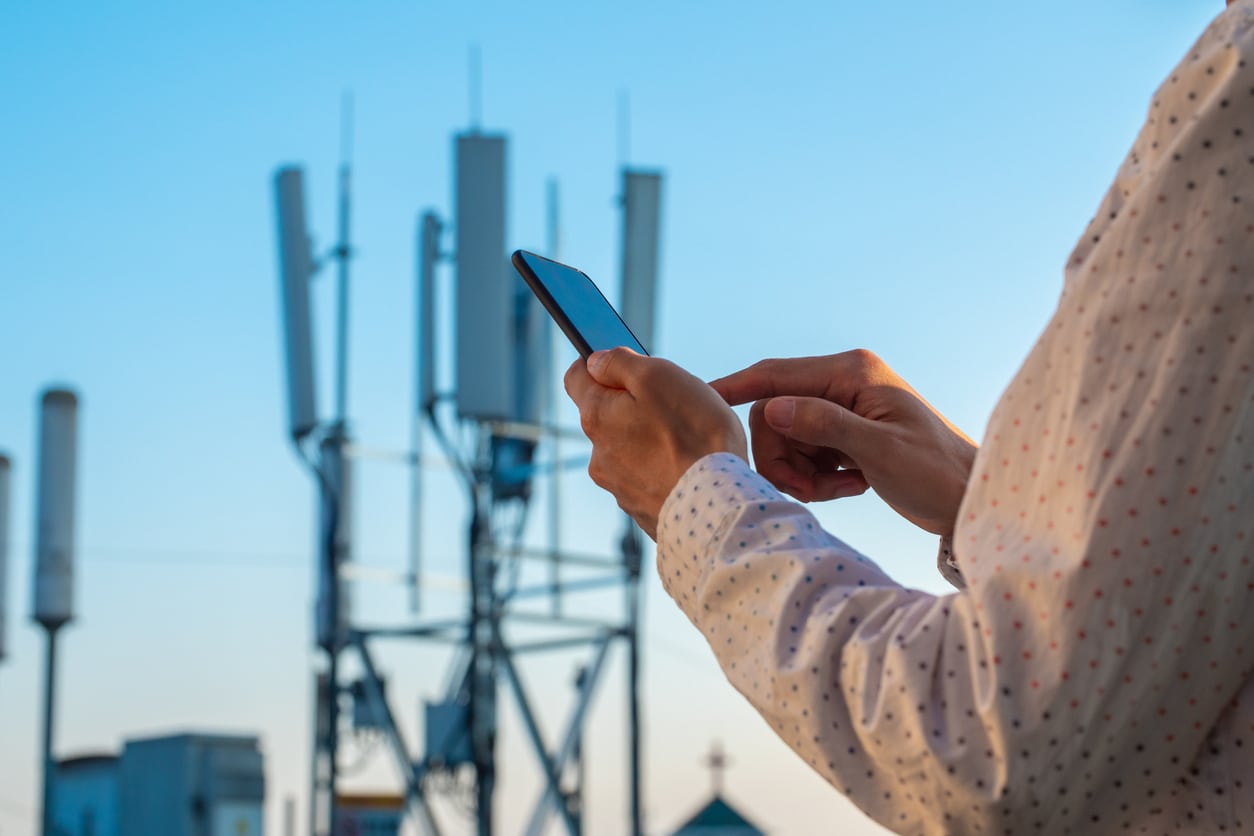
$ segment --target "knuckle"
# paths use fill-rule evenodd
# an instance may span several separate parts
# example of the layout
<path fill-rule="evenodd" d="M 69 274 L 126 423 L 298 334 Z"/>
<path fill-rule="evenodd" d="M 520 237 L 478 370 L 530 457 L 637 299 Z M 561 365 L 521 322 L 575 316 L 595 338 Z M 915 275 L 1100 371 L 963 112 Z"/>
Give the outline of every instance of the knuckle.
<path fill-rule="evenodd" d="M 766 358 L 758 361 L 751 365 L 748 369 L 751 373 L 758 377 L 769 378 L 776 372 L 784 361 L 779 358 Z"/>
<path fill-rule="evenodd" d="M 572 385 L 577 373 L 577 364 L 582 361 L 576 360 L 566 371 L 563 377 L 563 382 L 564 388 L 568 395 L 572 395 Z"/>
<path fill-rule="evenodd" d="M 865 348 L 856 348 L 846 353 L 856 362 L 865 365 L 873 365 L 880 361 L 878 356 L 870 350 Z"/>
<path fill-rule="evenodd" d="M 757 361 L 743 371 L 744 381 L 755 395 L 775 390 L 777 380 L 786 372 L 787 360 L 776 357 L 769 357 Z"/>
<path fill-rule="evenodd" d="M 868 373 L 883 367 L 883 361 L 873 352 L 864 348 L 857 348 L 837 356 L 846 358 L 849 363 L 856 369 L 863 373 Z"/>
<path fill-rule="evenodd" d="M 590 438 L 594 436 L 599 428 L 600 410 L 595 402 L 591 402 L 584 405 L 580 410 L 580 426 L 584 433 Z"/>
<path fill-rule="evenodd" d="M 602 459 L 594 453 L 588 464 L 587 472 L 591 480 L 598 486 L 603 488 L 607 488 L 608 483 L 607 479 L 608 475 Z"/>
<path fill-rule="evenodd" d="M 619 366 L 629 357 L 630 353 L 625 347 L 618 346 L 610 349 L 606 352 L 605 363 L 604 368 L 608 369 L 609 367 Z"/>

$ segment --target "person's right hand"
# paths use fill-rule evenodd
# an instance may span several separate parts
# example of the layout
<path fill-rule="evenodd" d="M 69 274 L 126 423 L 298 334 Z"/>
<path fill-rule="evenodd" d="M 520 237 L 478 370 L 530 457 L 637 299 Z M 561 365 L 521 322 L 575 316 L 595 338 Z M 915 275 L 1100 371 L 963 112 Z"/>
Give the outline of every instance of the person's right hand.
<path fill-rule="evenodd" d="M 951 536 L 978 446 L 945 419 L 872 352 L 859 350 L 823 357 L 765 360 L 709 384 L 732 405 L 755 402 L 749 415 L 756 469 L 779 489 L 806 503 L 860 494 L 870 487 L 903 517 L 929 532 Z"/>

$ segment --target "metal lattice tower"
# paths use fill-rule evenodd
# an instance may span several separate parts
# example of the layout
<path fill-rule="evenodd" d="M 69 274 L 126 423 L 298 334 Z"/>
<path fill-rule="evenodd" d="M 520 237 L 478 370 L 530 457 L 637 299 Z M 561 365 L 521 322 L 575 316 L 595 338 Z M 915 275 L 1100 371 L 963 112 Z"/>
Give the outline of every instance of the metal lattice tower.
<path fill-rule="evenodd" d="M 349 261 L 349 166 L 341 167 L 339 241 L 325 259 L 338 263 L 335 417 L 325 422 L 316 417 L 308 284 L 317 270 L 304 220 L 302 172 L 296 167 L 281 168 L 275 178 L 292 439 L 319 486 L 318 585 L 315 620 L 322 661 L 316 679 L 309 831 L 315 836 L 333 835 L 337 818 L 339 738 L 355 723 L 367 723 L 383 737 L 401 779 L 407 815 L 427 835 L 443 832 L 432 800 L 451 779 L 472 779 L 477 834 L 491 836 L 498 761 L 498 719 L 503 701 L 512 701 L 544 781 L 522 832 L 539 835 L 555 816 L 568 834 L 583 833 L 583 743 L 587 711 L 619 645 L 623 648 L 629 831 L 642 834 L 639 678 L 640 574 L 644 537 L 626 518 L 615 555 L 574 554 L 560 544 L 560 472 L 587 459 L 562 459 L 564 446 L 587 447 L 581 433 L 560 428 L 553 417 L 550 347 L 555 333 L 504 260 L 504 138 L 472 133 L 459 136 L 457 235 L 451 258 L 440 249 L 445 225 L 432 211 L 421 216 L 417 236 L 417 370 L 410 450 L 394 458 L 411 468 L 410 558 L 411 619 L 389 626 L 361 626 L 348 611 L 343 575 L 352 555 L 351 499 L 354 446 L 348 430 L 347 383 Z M 422 496 L 423 438 L 433 438 L 466 490 L 465 573 L 469 594 L 462 618 L 418 619 Z M 651 335 L 661 177 L 656 173 L 623 171 L 623 311 L 639 335 Z M 447 690 L 426 706 L 423 744 L 404 739 L 378 663 L 378 644 L 393 641 L 445 644 L 452 650 Z M 469 327 L 510 336 L 495 343 L 495 355 L 468 357 L 465 344 L 457 346 L 458 372 L 451 392 L 440 392 L 435 380 L 437 272 L 443 261 L 456 263 L 458 292 L 475 295 L 477 320 L 459 315 L 459 342 Z M 531 658 L 559 649 L 581 651 L 575 672 L 575 699 L 556 738 L 545 739 L 521 671 Z M 523 508 L 548 481 L 551 538 L 547 548 L 524 548 L 518 530 L 508 530 L 506 510 Z M 608 591 L 621 597 L 618 617 L 574 615 L 567 603 L 577 596 Z M 548 566 L 545 583 L 517 585 L 518 566 L 538 562 Z M 550 255 L 557 247 L 556 188 L 550 186 Z M 512 369 L 509 383 L 484 379 L 483 368 Z M 346 682 L 345 658 L 354 660 L 359 677 Z M 472 287 L 473 269 L 494 286 Z"/>

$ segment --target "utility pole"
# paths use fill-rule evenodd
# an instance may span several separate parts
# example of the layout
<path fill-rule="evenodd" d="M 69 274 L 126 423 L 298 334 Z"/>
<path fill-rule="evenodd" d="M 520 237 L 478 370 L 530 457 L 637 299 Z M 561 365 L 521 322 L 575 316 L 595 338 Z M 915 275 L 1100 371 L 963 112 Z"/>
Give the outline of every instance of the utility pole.
<path fill-rule="evenodd" d="M 47 632 L 42 745 L 43 788 L 41 811 L 41 836 L 55 836 L 56 762 L 54 754 L 54 731 L 56 684 L 56 654 L 58 631 L 73 619 L 73 586 L 74 532 L 76 491 L 78 398 L 72 390 L 46 389 L 41 398 L 35 546 L 35 566 L 32 619 Z"/>

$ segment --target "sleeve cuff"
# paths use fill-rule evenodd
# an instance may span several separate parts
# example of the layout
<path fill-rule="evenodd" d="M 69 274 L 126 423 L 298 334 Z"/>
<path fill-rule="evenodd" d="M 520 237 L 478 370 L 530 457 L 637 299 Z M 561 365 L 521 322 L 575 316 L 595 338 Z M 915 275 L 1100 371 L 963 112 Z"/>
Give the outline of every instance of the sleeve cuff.
<path fill-rule="evenodd" d="M 959 590 L 966 589 L 966 584 L 961 573 L 953 547 L 952 537 L 941 537 L 937 558 L 938 569 L 945 580 Z"/>

